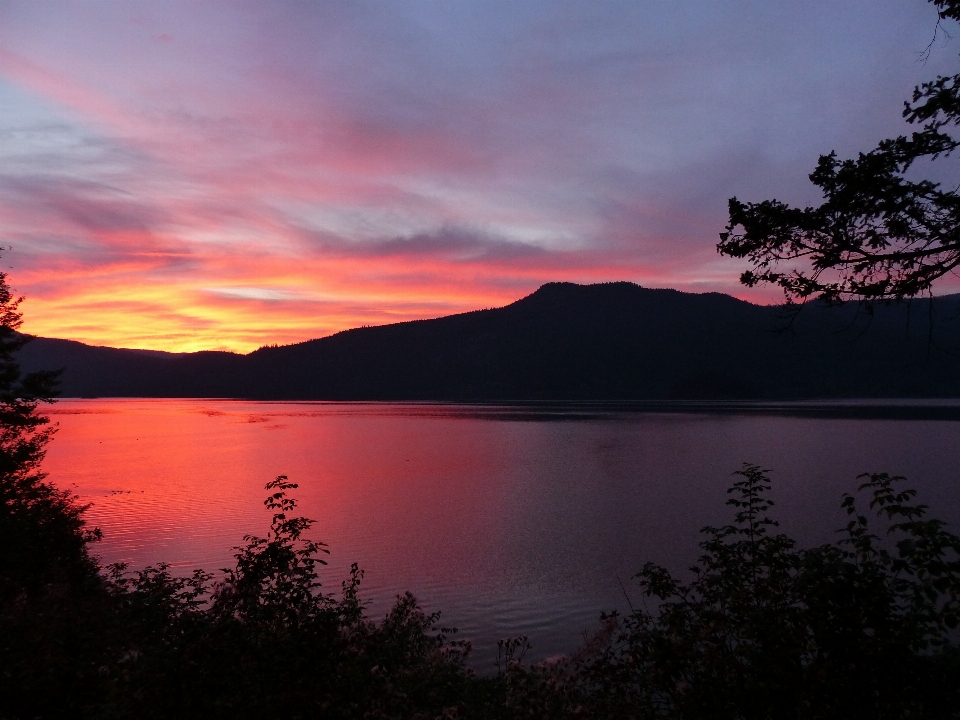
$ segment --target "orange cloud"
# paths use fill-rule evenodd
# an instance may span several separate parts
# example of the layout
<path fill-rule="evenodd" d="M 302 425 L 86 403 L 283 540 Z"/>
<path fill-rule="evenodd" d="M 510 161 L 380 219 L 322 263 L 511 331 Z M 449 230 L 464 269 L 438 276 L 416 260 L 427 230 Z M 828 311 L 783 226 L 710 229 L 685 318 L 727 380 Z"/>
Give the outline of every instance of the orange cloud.
<path fill-rule="evenodd" d="M 434 317 L 507 304 L 551 281 L 595 282 L 621 280 L 698 290 L 735 288 L 735 271 L 714 256 L 712 241 L 693 246 L 676 228 L 684 224 L 710 237 L 713 217 L 689 219 L 672 206 L 629 199 L 634 184 L 616 190 L 628 200 L 599 198 L 574 171 L 595 145 L 589 142 L 566 154 L 564 130 L 548 142 L 567 166 L 498 124 L 498 108 L 470 98 L 469 113 L 460 117 L 449 102 L 398 99 L 398 112 L 363 106 L 321 78 L 303 80 L 265 60 L 242 74 L 242 82 L 216 82 L 216 67 L 200 77 L 163 70 L 174 54 L 152 64 L 132 54 L 125 56 L 135 69 L 113 68 L 81 55 L 42 61 L 27 52 L 0 51 L 0 72 L 60 123 L 33 131 L 45 143 L 57 132 L 63 147 L 52 154 L 26 143 L 10 147 L 19 168 L 1 176 L 0 210 L 14 285 L 27 296 L 25 331 L 103 345 L 185 351 L 224 349 L 246 352 L 265 344 L 296 342 L 359 326 Z M 178 33 L 152 33 L 146 53 L 187 53 Z M 181 71 L 205 66 L 200 55 L 181 61 Z M 650 221 L 664 229 L 654 234 L 637 229 Z M 141 87 L 139 78 L 152 73 L 161 78 Z M 569 103 L 575 93 L 563 91 L 557 97 Z M 538 123 L 537 105 L 525 122 Z"/>

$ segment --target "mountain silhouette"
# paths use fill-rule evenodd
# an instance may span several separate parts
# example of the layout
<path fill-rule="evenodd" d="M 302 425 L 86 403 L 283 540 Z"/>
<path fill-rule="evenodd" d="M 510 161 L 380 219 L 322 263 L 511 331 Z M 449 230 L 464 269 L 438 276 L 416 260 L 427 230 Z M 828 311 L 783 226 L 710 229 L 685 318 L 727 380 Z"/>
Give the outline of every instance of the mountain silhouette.
<path fill-rule="evenodd" d="M 617 282 L 591 285 L 548 283 L 529 296 L 501 308 L 475 311 L 442 318 L 355 329 L 288 346 L 265 347 L 246 355 L 224 352 L 177 353 L 97 347 L 66 340 L 35 338 L 18 355 L 24 370 L 63 368 L 62 392 L 67 397 L 213 397 L 258 399 L 490 401 L 786 399 L 872 397 L 960 397 L 960 294 L 868 308 L 852 303 L 831 307 L 816 302 L 797 308 L 755 305 L 720 293 L 695 294 Z"/>

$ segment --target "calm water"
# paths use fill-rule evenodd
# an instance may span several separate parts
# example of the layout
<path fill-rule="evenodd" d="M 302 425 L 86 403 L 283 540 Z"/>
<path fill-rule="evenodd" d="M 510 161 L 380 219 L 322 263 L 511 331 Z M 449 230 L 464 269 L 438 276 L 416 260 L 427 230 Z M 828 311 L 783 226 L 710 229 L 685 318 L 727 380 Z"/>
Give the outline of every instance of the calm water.
<path fill-rule="evenodd" d="M 375 615 L 383 612 L 396 593 L 409 590 L 475 643 L 475 666 L 489 668 L 498 638 L 529 634 L 537 658 L 571 650 L 592 629 L 600 612 L 626 606 L 625 593 L 637 597 L 630 578 L 649 558 L 680 570 L 695 557 L 698 528 L 728 518 L 723 503 L 732 472 L 746 460 L 773 469 L 774 496 L 784 529 L 811 543 L 830 539 L 844 520 L 838 509 L 841 493 L 855 488 L 857 473 L 877 470 L 906 475 L 940 517 L 960 526 L 960 422 L 831 419 L 653 413 L 616 413 L 544 418 L 505 409 L 456 406 L 346 403 L 265 403 L 195 400 L 64 400 L 49 413 L 60 426 L 45 463 L 51 479 L 93 505 L 87 517 L 105 533 L 98 550 L 104 561 L 126 560 L 135 567 L 164 560 L 181 569 L 224 567 L 245 533 L 265 533 L 270 519 L 262 504 L 264 483 L 281 473 L 300 485 L 296 493 L 303 515 L 317 519 L 312 535 L 330 545 L 326 587 L 336 590 L 354 560 L 366 571 L 363 588 Z"/>

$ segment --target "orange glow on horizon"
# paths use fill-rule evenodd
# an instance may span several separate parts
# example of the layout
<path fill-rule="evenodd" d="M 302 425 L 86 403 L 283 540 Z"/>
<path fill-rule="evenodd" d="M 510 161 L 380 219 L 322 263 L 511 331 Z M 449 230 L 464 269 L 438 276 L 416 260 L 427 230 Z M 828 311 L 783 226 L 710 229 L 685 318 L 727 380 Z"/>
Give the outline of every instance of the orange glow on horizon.
<path fill-rule="evenodd" d="M 114 154 L 71 166 L 65 161 L 47 175 L 28 175 L 14 195 L 0 199 L 11 285 L 26 297 L 24 332 L 98 345 L 183 352 L 215 349 L 247 353 L 263 345 L 295 343 L 357 327 L 431 318 L 510 304 L 550 281 L 589 283 L 626 280 L 649 286 L 695 291 L 720 290 L 746 298 L 736 283 L 737 266 L 717 259 L 711 242 L 693 248 L 681 237 L 640 238 L 634 224 L 637 216 L 669 221 L 662 208 L 638 201 L 622 203 L 623 217 L 603 218 L 596 211 L 542 197 L 513 180 L 497 186 L 499 167 L 469 139 L 432 127 L 400 128 L 359 123 L 332 102 L 304 106 L 301 95 L 273 86 L 282 111 L 267 98 L 236 96 L 216 85 L 203 94 L 203 102 L 233 120 L 223 128 L 163 109 L 161 97 L 140 108 L 98 72 L 41 61 L 1 50 L 0 75 L 93 137 L 78 146 L 109 147 Z M 776 301 L 775 293 L 750 293 L 753 300 Z"/>
<path fill-rule="evenodd" d="M 432 318 L 510 304 L 549 281 L 564 280 L 584 283 L 629 279 L 651 287 L 669 284 L 652 269 L 614 263 L 588 266 L 582 257 L 553 257 L 544 261 L 505 265 L 497 263 L 444 261 L 436 258 L 395 258 L 375 260 L 351 257 L 325 258 L 232 255 L 190 259 L 200 269 L 186 272 L 166 270 L 147 257 L 140 263 L 98 264 L 87 268 L 55 266 L 48 270 L 13 268 L 10 279 L 15 288 L 26 295 L 24 331 L 34 335 L 78 340 L 87 344 L 184 352 L 215 349 L 248 352 L 267 344 L 286 344 L 322 337 L 350 328 Z"/>

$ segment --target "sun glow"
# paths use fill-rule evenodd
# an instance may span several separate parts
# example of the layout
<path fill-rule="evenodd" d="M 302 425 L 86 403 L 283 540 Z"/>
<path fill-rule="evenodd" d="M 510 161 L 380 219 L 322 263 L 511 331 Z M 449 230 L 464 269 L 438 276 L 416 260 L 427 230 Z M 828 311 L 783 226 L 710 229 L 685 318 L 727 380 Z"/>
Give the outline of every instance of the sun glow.
<path fill-rule="evenodd" d="M 646 111 L 637 92 L 604 85 L 606 75 L 560 78 L 544 72 L 537 45 L 519 47 L 504 65 L 456 54 L 468 47 L 448 47 L 443 62 L 419 61 L 409 54 L 408 28 L 372 47 L 368 43 L 370 17 L 347 18 L 331 38 L 328 24 L 305 10 L 302 17 L 260 16 L 260 10 L 224 15 L 198 7 L 183 15 L 127 15 L 127 6 L 106 3 L 65 15 L 31 3 L 5 21 L 0 64 L 0 233 L 13 286 L 26 296 L 27 332 L 103 345 L 182 351 L 225 349 L 246 352 L 265 344 L 297 342 L 354 327 L 433 317 L 508 304 L 550 281 L 594 282 L 628 280 L 649 286 L 742 293 L 738 264 L 718 261 L 714 249 L 731 186 L 729 168 L 717 176 L 723 190 L 702 187 L 711 133 L 637 132 L 633 122 Z M 447 61 L 460 63 L 455 79 L 444 74 Z M 215 21 L 218 33 L 198 30 Z"/>

